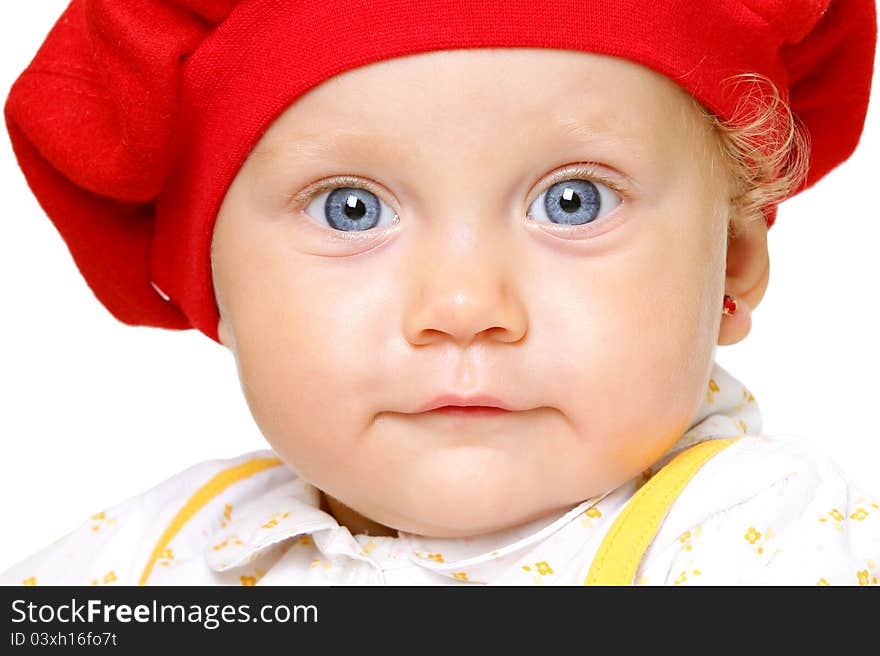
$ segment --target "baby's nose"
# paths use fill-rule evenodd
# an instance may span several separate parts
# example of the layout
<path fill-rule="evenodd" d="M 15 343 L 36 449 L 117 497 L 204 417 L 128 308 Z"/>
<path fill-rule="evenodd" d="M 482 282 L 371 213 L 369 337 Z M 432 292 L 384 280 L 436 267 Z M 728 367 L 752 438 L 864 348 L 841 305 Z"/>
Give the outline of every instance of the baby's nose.
<path fill-rule="evenodd" d="M 491 339 L 504 342 L 514 342 L 522 339 L 527 327 L 527 314 L 512 271 L 515 263 L 509 252 L 485 242 L 484 230 L 464 229 L 432 242 L 432 247 L 422 250 L 412 267 L 410 301 L 406 304 L 403 329 L 407 339 L 414 344 L 426 344 L 449 339 L 463 347 L 479 339 Z"/>

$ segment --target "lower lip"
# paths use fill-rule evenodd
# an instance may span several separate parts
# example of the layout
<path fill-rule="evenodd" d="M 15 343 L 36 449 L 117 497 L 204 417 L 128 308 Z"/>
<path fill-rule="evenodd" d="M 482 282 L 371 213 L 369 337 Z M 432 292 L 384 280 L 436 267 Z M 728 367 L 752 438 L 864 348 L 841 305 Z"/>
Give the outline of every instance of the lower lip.
<path fill-rule="evenodd" d="M 511 414 L 511 411 L 505 410 L 500 408 L 483 406 L 446 406 L 423 413 L 429 415 L 437 415 L 461 418 L 484 418 L 495 417 L 503 415 Z"/>

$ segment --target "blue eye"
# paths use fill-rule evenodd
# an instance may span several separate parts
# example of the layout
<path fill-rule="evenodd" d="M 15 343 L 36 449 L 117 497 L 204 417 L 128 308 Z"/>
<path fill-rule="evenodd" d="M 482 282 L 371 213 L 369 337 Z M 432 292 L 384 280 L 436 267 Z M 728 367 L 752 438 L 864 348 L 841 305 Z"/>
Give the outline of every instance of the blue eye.
<path fill-rule="evenodd" d="M 536 219 L 542 216 L 553 223 L 564 225 L 581 225 L 593 222 L 601 215 L 609 212 L 622 202 L 617 193 L 602 183 L 583 179 L 573 178 L 558 182 L 550 187 L 535 200 L 529 210 L 529 215 Z"/>
<path fill-rule="evenodd" d="M 320 221 L 317 216 L 323 217 L 330 228 L 344 232 L 359 232 L 369 230 L 377 226 L 387 215 L 391 215 L 390 223 L 394 223 L 396 217 L 392 209 L 383 202 L 373 193 L 363 188 L 347 186 L 333 187 L 329 192 L 318 194 L 306 209 L 306 213 Z M 313 210 L 314 214 L 308 211 Z"/>

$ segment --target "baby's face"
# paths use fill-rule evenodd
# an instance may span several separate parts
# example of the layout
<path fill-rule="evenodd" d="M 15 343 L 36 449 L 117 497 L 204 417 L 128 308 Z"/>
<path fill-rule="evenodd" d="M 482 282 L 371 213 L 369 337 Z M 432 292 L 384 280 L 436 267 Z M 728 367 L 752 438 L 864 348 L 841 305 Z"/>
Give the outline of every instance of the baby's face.
<path fill-rule="evenodd" d="M 339 75 L 304 95 L 273 123 L 233 182 L 220 211 L 213 238 L 214 284 L 221 310 L 220 338 L 235 354 L 243 390 L 256 422 L 275 451 L 306 480 L 368 518 L 394 529 L 441 537 L 474 535 L 530 521 L 608 490 L 644 470 L 686 430 L 701 401 L 717 343 L 725 276 L 726 186 L 705 126 L 699 123 L 685 92 L 665 77 L 628 61 L 571 51 L 486 49 L 428 53 L 377 63 Z M 513 409 L 493 416 L 462 416 L 418 411 L 443 394 L 491 395 Z"/>

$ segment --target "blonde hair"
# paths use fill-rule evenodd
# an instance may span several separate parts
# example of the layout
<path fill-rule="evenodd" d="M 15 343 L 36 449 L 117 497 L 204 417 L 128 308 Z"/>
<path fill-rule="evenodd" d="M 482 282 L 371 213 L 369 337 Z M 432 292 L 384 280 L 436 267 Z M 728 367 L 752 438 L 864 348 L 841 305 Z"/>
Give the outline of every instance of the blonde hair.
<path fill-rule="evenodd" d="M 744 73 L 730 77 L 725 83 L 747 85 L 731 119 L 724 121 L 691 96 L 693 103 L 708 125 L 718 147 L 723 166 L 729 176 L 732 192 L 728 200 L 728 237 L 734 237 L 752 222 L 765 219 L 763 209 L 778 203 L 800 187 L 807 175 L 809 164 L 809 133 L 781 97 L 777 88 L 769 78 L 756 73 Z"/>

